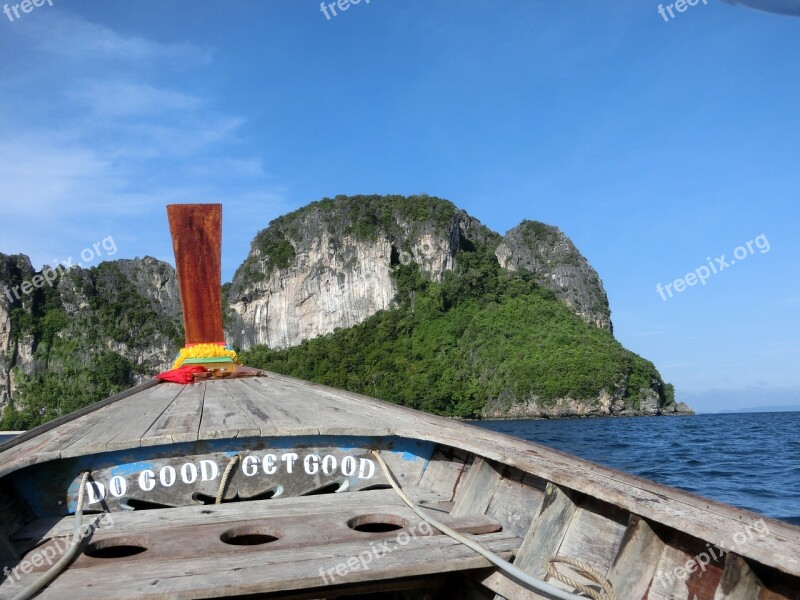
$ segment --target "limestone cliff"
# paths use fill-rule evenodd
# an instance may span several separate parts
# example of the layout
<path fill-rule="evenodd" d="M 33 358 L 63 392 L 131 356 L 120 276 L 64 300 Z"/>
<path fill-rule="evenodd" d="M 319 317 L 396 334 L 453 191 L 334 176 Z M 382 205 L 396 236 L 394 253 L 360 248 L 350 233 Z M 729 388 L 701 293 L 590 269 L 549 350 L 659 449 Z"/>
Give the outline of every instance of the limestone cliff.
<path fill-rule="evenodd" d="M 683 414 L 689 408 L 675 403 L 652 363 L 630 354 L 613 339 L 608 299 L 599 276 L 567 236 L 555 227 L 527 220 L 501 237 L 449 202 L 426 196 L 343 196 L 317 202 L 276 220 L 256 236 L 248 256 L 227 291 L 227 338 L 244 351 L 256 347 L 247 357 L 265 368 L 288 369 L 290 374 L 448 414 L 469 414 L 480 405 L 483 416 L 559 417 L 570 416 L 652 414 Z M 460 300 L 452 294 L 477 294 L 490 311 L 511 310 L 503 302 L 531 280 L 552 293 L 542 305 L 553 325 L 511 327 L 505 334 L 485 330 L 479 338 L 486 343 L 464 344 L 466 362 L 451 354 L 460 346 L 457 339 L 442 340 L 439 348 L 426 354 L 426 344 L 438 345 L 435 332 L 466 328 L 484 318 L 479 313 L 455 323 L 444 314 Z M 447 284 L 425 301 L 440 306 L 423 324 L 413 318 L 415 296 L 424 286 L 400 287 L 397 273 L 402 265 L 409 265 L 430 282 Z M 558 301 L 602 334 L 598 337 L 566 324 L 547 304 Z M 514 339 L 523 331 L 535 331 L 540 340 L 529 339 L 510 349 L 515 357 L 503 360 L 505 340 Z M 507 288 L 485 259 L 487 250 L 496 269 L 518 274 L 521 280 Z M 422 372 L 414 385 L 399 380 L 388 372 L 406 368 Z M 362 325 L 385 332 L 386 342 L 375 342 L 373 334 L 362 328 L 352 335 L 336 332 L 353 331 Z M 410 329 L 414 332 L 411 346 L 387 342 Z M 380 368 L 373 361 L 385 351 L 406 356 L 403 360 L 382 359 Z M 447 384 L 435 381 L 434 373 L 455 378 Z M 554 336 L 564 341 L 570 348 L 551 346 Z M 396 312 L 396 318 L 378 318 L 387 309 Z M 567 382 L 582 369 L 581 384 Z M 544 397 L 524 391 L 533 388 L 544 389 Z M 536 358 L 545 346 L 556 352 Z M 405 330 L 394 329 L 398 320 L 407 323 Z M 282 353 L 262 352 L 260 346 Z M 525 318 L 540 319 L 528 312 Z"/>
<path fill-rule="evenodd" d="M 356 196 L 322 200 L 272 222 L 253 242 L 249 256 L 235 276 L 229 294 L 228 334 L 232 343 L 245 349 L 261 343 L 271 348 L 283 348 L 363 322 L 367 317 L 395 305 L 396 286 L 391 271 L 396 264 L 414 263 L 434 281 L 440 281 L 446 272 L 454 269 L 458 250 L 468 244 L 494 243 L 499 264 L 509 270 L 527 270 L 583 319 L 602 329 L 611 330 L 609 302 L 599 276 L 566 235 L 555 227 L 527 220 L 501 237 L 449 202 L 429 197 L 368 197 Z"/>
<path fill-rule="evenodd" d="M 49 284 L 42 275 L 49 268 L 37 273 L 26 256 L 0 256 L 0 368 L 0 409 L 3 413 L 3 423 L 9 427 L 25 427 L 57 416 L 141 381 L 166 368 L 180 346 L 182 334 L 178 288 L 174 270 L 170 265 L 152 258 L 107 262 L 91 269 L 74 268 L 61 272 Z M 16 409 L 8 412 L 9 403 Z"/>
<path fill-rule="evenodd" d="M 550 289 L 578 315 L 586 321 L 602 329 L 612 330 L 608 300 L 599 276 L 567 236 L 556 227 L 539 222 L 526 220 L 516 227 L 508 231 L 495 252 L 501 266 L 511 270 L 524 269 L 536 275 L 540 284 Z"/>
<path fill-rule="evenodd" d="M 446 272 L 452 270 L 458 249 L 473 238 L 481 240 L 497 236 L 449 202 L 426 197 L 401 198 L 390 196 L 369 200 L 364 197 L 340 197 L 334 200 L 325 199 L 274 221 L 256 237 L 247 260 L 235 275 L 228 298 L 230 305 L 228 333 L 232 342 L 243 349 L 263 343 L 271 348 L 283 348 L 363 322 L 367 317 L 393 306 L 397 289 L 391 272 L 395 265 L 414 263 L 434 281 L 440 281 Z"/>
<path fill-rule="evenodd" d="M 8 256 L 0 253 L 0 412 L 7 403 L 14 389 L 13 368 L 19 363 L 31 365 L 31 358 L 33 351 L 31 340 L 23 336 L 13 336 L 12 331 L 12 311 L 16 306 L 22 309 L 27 303 L 23 294 L 19 300 L 13 289 L 34 275 L 34 270 L 28 257 L 23 255 Z"/>
<path fill-rule="evenodd" d="M 178 349 L 181 341 L 182 317 L 177 277 L 173 266 L 151 257 L 141 259 L 109 261 L 94 269 L 73 268 L 67 276 L 61 278 L 58 284 L 58 291 L 63 308 L 73 325 L 69 335 L 82 338 L 82 346 L 96 350 L 111 351 L 127 359 L 135 366 L 134 381 L 138 382 L 167 367 Z"/>

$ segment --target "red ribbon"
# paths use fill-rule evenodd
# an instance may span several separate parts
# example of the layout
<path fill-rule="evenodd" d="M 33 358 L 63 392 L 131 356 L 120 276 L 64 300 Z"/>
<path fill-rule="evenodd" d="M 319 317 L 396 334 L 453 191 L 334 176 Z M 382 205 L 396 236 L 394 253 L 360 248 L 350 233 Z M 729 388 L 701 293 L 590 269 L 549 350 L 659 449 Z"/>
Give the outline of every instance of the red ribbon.
<path fill-rule="evenodd" d="M 200 365 L 184 365 L 176 369 L 159 373 L 155 378 L 165 381 L 183 384 L 193 383 L 194 379 L 193 375 L 197 373 L 203 373 L 208 371 L 208 369 Z"/>

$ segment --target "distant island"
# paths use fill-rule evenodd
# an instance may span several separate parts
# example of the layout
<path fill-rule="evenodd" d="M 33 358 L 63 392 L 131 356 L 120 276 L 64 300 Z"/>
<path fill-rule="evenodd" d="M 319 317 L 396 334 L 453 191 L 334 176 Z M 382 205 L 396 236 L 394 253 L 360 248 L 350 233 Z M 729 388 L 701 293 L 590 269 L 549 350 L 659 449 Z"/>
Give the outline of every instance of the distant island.
<path fill-rule="evenodd" d="M 735 409 L 730 409 L 715 411 L 718 414 L 741 413 L 777 412 L 800 412 L 800 405 L 786 406 L 774 405 L 776 406 L 758 406 Z"/>
<path fill-rule="evenodd" d="M 465 418 L 508 418 L 694 414 L 686 404 L 675 401 L 673 386 L 665 383 L 652 363 L 625 349 L 614 337 L 607 297 L 598 274 L 561 230 L 536 221 L 524 221 L 501 237 L 449 201 L 427 196 L 342 196 L 318 201 L 273 221 L 255 237 L 249 254 L 230 283 L 223 285 L 226 333 L 244 363 L 440 414 Z M 182 344 L 181 310 L 173 267 L 147 256 L 142 259 L 107 261 L 91 269 L 75 268 L 18 299 L 0 296 L 0 404 L 2 429 L 26 429 L 96 401 L 165 369 Z M 25 255 L 0 256 L 0 288 L 19 286 L 40 276 Z"/>

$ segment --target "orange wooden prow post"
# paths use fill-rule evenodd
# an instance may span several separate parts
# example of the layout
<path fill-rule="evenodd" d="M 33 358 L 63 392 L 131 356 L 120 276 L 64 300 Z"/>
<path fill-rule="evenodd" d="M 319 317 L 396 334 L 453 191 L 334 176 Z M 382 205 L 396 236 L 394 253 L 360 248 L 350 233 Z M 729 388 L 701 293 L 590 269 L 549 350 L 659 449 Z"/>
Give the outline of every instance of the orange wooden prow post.
<path fill-rule="evenodd" d="M 166 206 L 172 238 L 181 295 L 186 344 L 224 343 L 221 292 L 221 230 L 222 204 L 179 204 Z"/>

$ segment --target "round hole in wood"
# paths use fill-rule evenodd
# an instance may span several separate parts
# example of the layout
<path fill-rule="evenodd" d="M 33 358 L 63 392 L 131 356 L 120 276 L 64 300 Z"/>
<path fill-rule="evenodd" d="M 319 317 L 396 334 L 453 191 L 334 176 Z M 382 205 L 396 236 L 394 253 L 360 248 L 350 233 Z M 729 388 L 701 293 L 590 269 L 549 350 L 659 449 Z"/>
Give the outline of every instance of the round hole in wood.
<path fill-rule="evenodd" d="M 149 540 L 145 538 L 133 536 L 121 536 L 103 539 L 94 542 L 89 545 L 84 552 L 87 555 L 94 558 L 107 559 L 123 558 L 133 556 L 144 552 L 149 548 L 150 544 Z"/>
<path fill-rule="evenodd" d="M 233 528 L 223 533 L 220 537 L 221 541 L 227 544 L 242 546 L 250 546 L 266 544 L 279 540 L 281 536 L 279 532 L 267 527 L 254 525 Z"/>
<path fill-rule="evenodd" d="M 384 533 L 405 528 L 409 525 L 406 520 L 396 515 L 388 514 L 368 514 L 352 518 L 347 521 L 347 526 L 356 531 L 368 533 Z"/>

